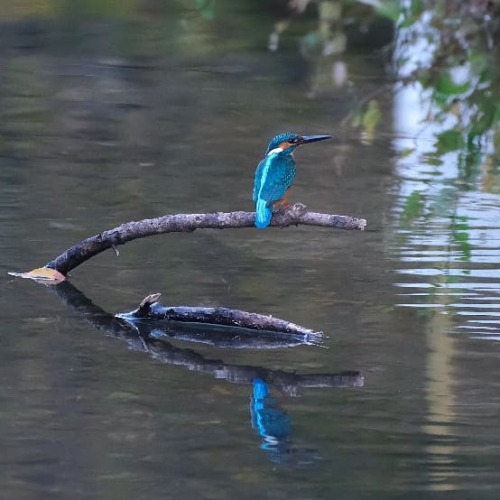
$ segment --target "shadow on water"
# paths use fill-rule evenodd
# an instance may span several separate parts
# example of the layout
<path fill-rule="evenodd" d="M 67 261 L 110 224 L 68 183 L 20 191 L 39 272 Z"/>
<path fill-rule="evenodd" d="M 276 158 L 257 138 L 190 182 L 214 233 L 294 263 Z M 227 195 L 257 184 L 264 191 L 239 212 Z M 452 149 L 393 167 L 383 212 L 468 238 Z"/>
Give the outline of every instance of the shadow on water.
<path fill-rule="evenodd" d="M 128 322 L 106 312 L 96 305 L 74 286 L 67 281 L 51 287 L 64 304 L 103 334 L 125 342 L 130 350 L 144 353 L 159 362 L 184 367 L 191 371 L 208 374 L 235 384 L 251 385 L 250 413 L 252 426 L 262 439 L 261 448 L 267 452 L 273 462 L 283 462 L 291 458 L 294 463 L 304 465 L 319 458 L 318 453 L 313 450 L 295 447 L 289 438 L 292 419 L 284 410 L 277 407 L 274 400 L 269 396 L 271 387 L 288 396 L 297 397 L 307 388 L 333 388 L 364 387 L 364 377 L 360 372 L 352 371 L 324 374 L 301 374 L 261 367 L 229 364 L 219 359 L 210 359 L 189 348 L 183 348 L 172 345 L 167 339 L 180 337 L 184 340 L 200 343 L 200 331 L 205 330 L 202 342 L 218 346 L 219 342 L 218 337 L 223 336 L 224 347 L 230 347 L 229 343 L 233 343 L 233 348 L 283 348 L 285 344 L 283 337 L 273 332 L 253 332 L 259 339 L 251 344 L 247 340 L 248 332 L 241 328 L 225 328 L 183 324 L 179 331 L 175 323 L 158 328 L 150 325 L 139 325 Z M 297 338 L 294 343 L 289 345 L 298 345 Z"/>

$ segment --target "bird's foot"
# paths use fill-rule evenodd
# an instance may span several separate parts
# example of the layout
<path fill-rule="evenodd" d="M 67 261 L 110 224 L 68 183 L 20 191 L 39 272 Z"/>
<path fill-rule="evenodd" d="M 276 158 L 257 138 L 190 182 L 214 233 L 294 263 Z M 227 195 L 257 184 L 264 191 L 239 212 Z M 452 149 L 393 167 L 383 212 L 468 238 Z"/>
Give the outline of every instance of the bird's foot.
<path fill-rule="evenodd" d="M 290 204 L 286 203 L 280 203 L 279 205 L 275 205 L 276 209 L 276 212 L 279 213 L 283 214 L 284 213 L 292 207 Z"/>
<path fill-rule="evenodd" d="M 274 206 L 277 210 L 279 212 L 283 212 L 292 207 L 284 197 L 283 199 L 275 203 Z"/>

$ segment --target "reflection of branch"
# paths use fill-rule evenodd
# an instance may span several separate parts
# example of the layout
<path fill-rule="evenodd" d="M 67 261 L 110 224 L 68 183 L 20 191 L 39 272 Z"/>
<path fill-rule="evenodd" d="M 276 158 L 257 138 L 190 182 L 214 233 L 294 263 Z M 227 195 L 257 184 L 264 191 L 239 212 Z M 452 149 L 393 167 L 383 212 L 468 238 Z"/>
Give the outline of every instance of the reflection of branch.
<path fill-rule="evenodd" d="M 303 387 L 361 387 L 364 383 L 364 378 L 360 372 L 345 372 L 330 374 L 323 374 L 303 375 L 255 366 L 245 366 L 227 364 L 220 360 L 208 359 L 191 349 L 178 348 L 163 340 L 140 336 L 137 329 L 106 312 L 92 302 L 81 292 L 69 282 L 65 281 L 56 286 L 50 287 L 68 307 L 80 315 L 94 327 L 107 335 L 126 342 L 131 350 L 144 352 L 153 358 L 167 364 L 183 366 L 190 370 L 212 374 L 215 378 L 224 379 L 233 383 L 250 384 L 255 378 L 259 378 L 275 386 L 282 391 L 290 395 L 298 395 Z"/>
<path fill-rule="evenodd" d="M 197 229 L 220 229 L 253 227 L 255 220 L 255 212 L 216 212 L 201 214 L 186 214 L 168 215 L 158 218 L 126 223 L 88 238 L 70 248 L 50 262 L 45 266 L 56 270 L 65 275 L 73 269 L 94 256 L 106 250 L 139 238 L 171 232 L 191 232 Z M 346 216 L 309 212 L 303 204 L 296 204 L 285 210 L 274 213 L 271 224 L 276 227 L 286 227 L 299 224 L 346 229 L 364 230 L 367 220 Z"/>
<path fill-rule="evenodd" d="M 360 108 L 376 97 L 384 93 L 392 90 L 392 84 L 384 84 L 379 86 L 356 101 L 357 108 Z M 348 121 L 352 121 L 355 112 L 351 111 L 340 121 L 340 127 L 343 128 L 347 125 Z"/>

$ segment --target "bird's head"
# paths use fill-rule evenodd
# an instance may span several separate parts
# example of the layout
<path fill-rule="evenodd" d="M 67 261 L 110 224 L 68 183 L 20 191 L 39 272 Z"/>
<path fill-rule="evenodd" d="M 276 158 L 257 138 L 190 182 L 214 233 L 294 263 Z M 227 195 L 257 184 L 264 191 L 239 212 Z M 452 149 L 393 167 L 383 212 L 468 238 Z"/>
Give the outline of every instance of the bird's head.
<path fill-rule="evenodd" d="M 302 136 L 298 134 L 287 132 L 276 135 L 270 142 L 266 151 L 266 155 L 284 152 L 291 154 L 298 147 L 303 144 L 320 141 L 332 138 L 332 135 L 320 135 Z"/>

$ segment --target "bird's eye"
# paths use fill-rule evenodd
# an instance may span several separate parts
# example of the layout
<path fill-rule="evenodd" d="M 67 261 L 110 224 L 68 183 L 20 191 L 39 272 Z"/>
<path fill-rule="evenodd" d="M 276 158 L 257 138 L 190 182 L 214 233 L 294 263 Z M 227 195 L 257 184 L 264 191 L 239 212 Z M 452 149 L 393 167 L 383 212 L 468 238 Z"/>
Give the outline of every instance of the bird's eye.
<path fill-rule="evenodd" d="M 294 137 L 292 138 L 288 141 L 292 144 L 296 144 L 299 140 L 299 138 L 298 137 Z"/>

